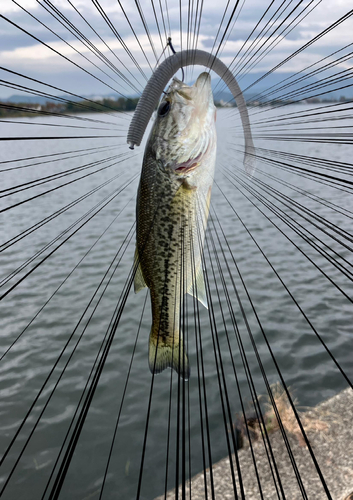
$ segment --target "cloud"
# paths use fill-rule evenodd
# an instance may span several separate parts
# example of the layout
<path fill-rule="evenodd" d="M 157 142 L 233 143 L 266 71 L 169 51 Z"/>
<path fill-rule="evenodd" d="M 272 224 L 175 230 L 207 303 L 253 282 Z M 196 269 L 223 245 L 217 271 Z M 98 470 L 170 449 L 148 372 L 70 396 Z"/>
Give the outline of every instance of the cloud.
<path fill-rule="evenodd" d="M 188 2 L 183 0 L 182 23 L 183 31 L 180 39 L 179 3 L 168 2 L 169 10 L 165 11 L 165 3 L 154 0 L 155 12 L 150 0 L 141 0 L 142 14 L 136 7 L 135 2 L 120 0 L 128 19 L 124 15 L 117 0 L 101 0 L 100 4 L 112 23 L 113 31 L 93 3 L 82 0 L 71 1 L 84 19 L 71 7 L 67 0 L 56 0 L 55 5 L 90 42 L 84 45 L 48 12 L 34 0 L 17 0 L 20 4 L 50 29 L 46 28 L 9 0 L 2 0 L 1 13 L 60 53 L 61 57 L 15 27 L 3 20 L 0 27 L 0 58 L 2 65 L 25 74 L 39 75 L 47 82 L 56 81 L 59 86 L 76 91 L 82 90 L 82 81 L 88 81 L 86 87 L 92 88 L 92 93 L 102 93 L 107 87 L 82 71 L 75 64 L 92 73 L 112 87 L 129 92 L 128 86 L 115 74 L 112 64 L 137 85 L 136 80 L 143 86 L 145 81 L 133 59 L 148 77 L 156 62 L 154 50 L 159 58 L 167 35 L 171 35 L 176 49 L 186 48 L 188 17 L 187 8 Z M 280 24 L 293 7 L 283 8 L 280 16 L 276 20 L 277 1 L 273 5 L 247 42 L 247 38 L 269 5 L 262 0 L 246 0 L 231 33 L 222 51 L 221 58 L 227 65 L 240 50 L 237 60 L 249 49 L 246 59 L 252 57 L 251 62 L 243 67 L 254 74 L 265 73 L 277 65 L 346 13 L 348 8 L 346 0 L 305 2 L 300 5 L 281 27 Z M 300 71 L 346 44 L 350 44 L 353 22 L 350 18 L 280 68 L 277 72 L 291 72 Z M 205 50 L 211 50 L 227 1 L 217 2 L 205 0 L 200 28 L 198 47 Z M 287 36 L 276 37 L 285 27 L 292 28 L 289 24 L 299 14 L 301 21 Z M 231 3 L 223 20 L 216 46 L 217 48 L 233 8 Z M 89 43 L 93 43 L 102 56 L 109 59 L 111 67 L 107 66 L 91 52 Z M 273 40 L 276 46 L 262 58 L 253 54 L 257 51 L 267 50 Z M 253 51 L 251 45 L 258 35 L 261 40 Z M 10 89 L 0 88 L 0 95 L 9 95 Z M 119 40 L 120 36 L 131 53 L 131 58 Z M 100 40 L 87 23 L 93 27 L 104 41 Z M 350 67 L 350 60 L 340 66 Z M 60 40 L 50 30 L 62 37 L 65 41 Z M 250 66 L 258 58 L 256 66 Z M 308 11 L 317 4 L 313 12 Z"/>

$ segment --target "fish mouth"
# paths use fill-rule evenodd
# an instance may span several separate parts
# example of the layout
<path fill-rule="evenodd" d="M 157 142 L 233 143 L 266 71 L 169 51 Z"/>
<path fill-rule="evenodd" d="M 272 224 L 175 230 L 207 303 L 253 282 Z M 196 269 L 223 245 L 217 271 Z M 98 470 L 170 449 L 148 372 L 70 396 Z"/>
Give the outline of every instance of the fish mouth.
<path fill-rule="evenodd" d="M 199 166 L 201 158 L 202 158 L 203 154 L 202 153 L 201 153 L 194 158 L 191 158 L 183 162 L 175 164 L 174 168 L 173 166 L 175 172 L 182 173 L 187 173 L 193 170 Z"/>

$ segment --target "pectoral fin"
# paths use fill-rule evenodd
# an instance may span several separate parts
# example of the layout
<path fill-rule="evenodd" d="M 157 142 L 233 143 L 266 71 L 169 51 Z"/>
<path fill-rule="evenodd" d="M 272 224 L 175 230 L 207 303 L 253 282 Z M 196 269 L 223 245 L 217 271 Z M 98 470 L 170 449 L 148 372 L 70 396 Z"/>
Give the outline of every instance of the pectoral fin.
<path fill-rule="evenodd" d="M 137 293 L 144 288 L 147 287 L 142 273 L 141 266 L 139 262 L 139 260 L 138 251 L 136 247 L 135 251 L 135 255 L 134 259 L 135 265 L 137 262 L 139 263 L 136 272 L 134 280 L 134 292 Z"/>
<path fill-rule="evenodd" d="M 208 309 L 207 297 L 206 292 L 203 274 L 202 266 L 200 265 L 198 270 L 196 273 L 195 280 L 191 285 L 187 293 L 192 296 L 193 296 L 198 299 L 201 304 L 206 308 Z"/>

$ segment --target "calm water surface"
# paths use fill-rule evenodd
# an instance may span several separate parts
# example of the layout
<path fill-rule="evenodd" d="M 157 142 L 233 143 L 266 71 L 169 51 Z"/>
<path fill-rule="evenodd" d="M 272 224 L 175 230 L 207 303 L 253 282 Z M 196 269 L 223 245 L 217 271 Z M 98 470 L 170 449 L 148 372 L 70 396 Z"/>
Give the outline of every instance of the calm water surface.
<path fill-rule="evenodd" d="M 6 189 L 42 178 L 43 184 L 0 198 L 0 210 L 17 205 L 1 214 L 1 245 L 34 226 L 32 232 L 1 252 L 0 355 L 23 333 L 0 363 L 1 408 L 0 431 L 1 450 L 5 451 L 34 401 L 34 407 L 3 465 L 0 481 L 4 483 L 40 415 L 40 419 L 2 498 L 41 498 L 86 385 L 133 263 L 135 203 L 143 146 L 131 153 L 124 142 L 128 120 L 120 116 L 84 115 L 88 118 L 114 123 L 114 128 L 106 124 L 54 118 L 22 119 L 13 124 L 0 122 L 0 136 L 33 136 L 38 137 L 96 135 L 91 139 L 14 141 L 1 143 L 1 195 L 10 193 Z M 352 306 L 330 280 L 339 285 L 346 294 L 351 295 L 351 282 L 253 195 L 290 215 L 293 226 L 310 230 L 306 237 L 333 257 L 351 262 L 351 252 L 336 241 L 332 230 L 308 222 L 311 216 L 302 206 L 351 234 L 353 202 L 350 194 L 259 160 L 253 182 L 244 177 L 241 168 L 242 133 L 238 120 L 227 110 L 218 110 L 218 162 L 211 209 L 215 223 L 209 222 L 206 258 L 217 330 L 232 415 L 241 411 L 227 339 L 228 335 L 244 401 L 251 399 L 217 265 L 218 256 L 257 392 L 265 394 L 264 384 L 227 268 L 228 264 L 270 384 L 280 380 L 236 267 L 236 262 L 286 383 L 291 386 L 300 405 L 313 405 L 347 387 L 344 380 L 313 331 L 317 330 L 349 377 L 353 378 L 352 357 Z M 135 344 L 136 346 L 104 491 L 103 499 L 133 499 L 136 495 L 152 378 L 148 368 L 148 338 L 151 321 L 149 299 L 142 316 L 146 293 L 130 291 L 63 487 L 61 498 L 90 499 L 98 498 Z M 172 387 L 168 488 L 174 486 L 178 379 L 169 370 L 155 377 L 140 498 L 150 499 L 164 492 L 170 391 Z M 213 462 L 223 458 L 227 452 L 214 350 L 208 310 L 200 307 L 200 318 L 208 412 Z M 347 145 L 279 140 L 279 134 L 288 134 L 289 126 L 280 128 L 254 126 L 255 142 L 262 155 L 272 159 L 271 150 L 351 163 L 351 153 Z M 187 323 L 191 377 L 185 388 L 189 401 L 191 474 L 202 470 L 199 400 L 193 302 L 188 298 Z M 37 223 L 101 185 L 100 188 L 35 231 Z M 280 191 L 300 205 L 293 206 L 273 192 L 262 190 L 256 179 Z M 269 119 L 289 109 L 253 113 L 252 122 Z M 15 159 L 56 153 L 68 152 L 63 160 L 61 156 L 3 163 Z M 311 323 L 312 329 L 272 269 L 275 269 Z M 49 176 L 80 167 L 84 168 L 59 178 Z M 67 125 L 96 126 L 97 130 L 67 128 Z M 218 216 L 232 253 L 230 252 L 214 213 Z M 88 221 L 90 217 L 106 200 L 110 202 Z M 301 133 L 300 125 L 291 125 L 293 134 Z M 249 231 L 266 256 L 272 268 L 249 235 Z M 243 186 L 244 182 L 257 192 L 248 193 Z M 264 140 L 263 135 L 273 133 L 277 138 Z M 112 157 L 107 163 L 85 165 Z M 227 168 L 239 177 L 238 181 L 230 177 Z M 307 108 L 291 107 L 292 112 Z M 326 278 L 315 265 L 328 274 Z M 90 148 L 105 147 L 97 152 Z M 40 310 L 57 289 L 52 299 Z"/>

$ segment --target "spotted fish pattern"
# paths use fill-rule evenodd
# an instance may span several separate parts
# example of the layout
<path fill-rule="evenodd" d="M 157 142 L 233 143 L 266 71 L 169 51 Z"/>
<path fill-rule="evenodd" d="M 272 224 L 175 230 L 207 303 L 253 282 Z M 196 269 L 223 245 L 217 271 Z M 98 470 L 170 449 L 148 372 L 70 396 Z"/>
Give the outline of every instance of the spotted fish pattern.
<path fill-rule="evenodd" d="M 196 296 L 201 303 L 207 307 L 201 259 L 213 180 L 216 154 L 215 110 L 209 74 L 203 72 L 192 87 L 174 79 L 157 111 L 157 117 L 146 146 L 137 198 L 136 216 L 137 232 L 135 257 L 137 269 L 135 277 L 135 293 L 147 286 L 150 290 L 152 313 L 152 324 L 149 341 L 149 366 L 152 373 L 158 373 L 169 367 L 173 368 L 186 380 L 190 375 L 190 367 L 180 328 L 180 313 L 184 295 L 188 293 Z"/>

